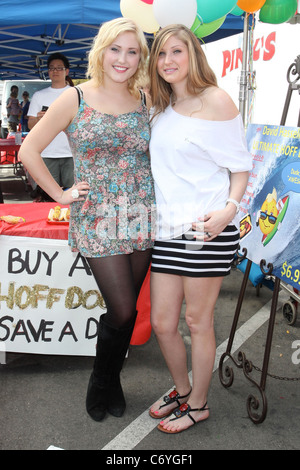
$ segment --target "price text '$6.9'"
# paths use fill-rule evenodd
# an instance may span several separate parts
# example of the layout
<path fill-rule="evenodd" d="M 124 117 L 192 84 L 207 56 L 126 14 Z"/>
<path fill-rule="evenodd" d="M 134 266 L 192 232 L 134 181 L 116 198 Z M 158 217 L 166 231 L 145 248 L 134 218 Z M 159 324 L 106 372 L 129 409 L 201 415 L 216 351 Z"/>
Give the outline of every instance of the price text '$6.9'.
<path fill-rule="evenodd" d="M 285 261 L 282 266 L 281 275 L 284 276 L 292 282 L 300 284 L 300 269 L 295 269 Z"/>

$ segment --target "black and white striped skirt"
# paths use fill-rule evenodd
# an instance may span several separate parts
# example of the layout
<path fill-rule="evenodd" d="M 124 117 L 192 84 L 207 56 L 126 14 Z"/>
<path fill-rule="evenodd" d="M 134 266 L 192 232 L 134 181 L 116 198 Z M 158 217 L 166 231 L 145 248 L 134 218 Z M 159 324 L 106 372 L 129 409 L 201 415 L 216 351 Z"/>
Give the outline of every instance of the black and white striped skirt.
<path fill-rule="evenodd" d="M 239 243 L 240 233 L 236 226 L 232 225 L 228 225 L 221 234 L 211 241 L 203 242 L 184 235 L 172 240 L 156 240 L 153 250 L 151 269 L 152 272 L 156 272 L 180 275 L 194 277 L 222 277 L 230 274 L 231 265 Z"/>

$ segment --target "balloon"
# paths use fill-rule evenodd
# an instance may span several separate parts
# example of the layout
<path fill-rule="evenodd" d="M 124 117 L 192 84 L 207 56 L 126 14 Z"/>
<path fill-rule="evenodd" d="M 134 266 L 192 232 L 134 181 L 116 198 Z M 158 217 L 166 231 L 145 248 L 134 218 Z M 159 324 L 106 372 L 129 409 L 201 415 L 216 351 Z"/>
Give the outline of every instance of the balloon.
<path fill-rule="evenodd" d="M 120 9 L 123 16 L 131 19 L 137 23 L 144 32 L 149 33 L 154 33 L 159 30 L 159 25 L 156 20 L 153 13 L 153 9 L 152 5 L 147 4 L 139 0 L 120 0 Z"/>
<path fill-rule="evenodd" d="M 221 18 L 220 18 L 209 23 L 202 23 L 197 16 L 195 21 L 191 29 L 194 34 L 199 38 L 205 37 L 213 33 L 220 28 L 220 27 L 224 22 L 226 18 L 226 15 Z"/>
<path fill-rule="evenodd" d="M 235 16 L 240 16 L 245 12 L 242 9 L 237 6 L 233 8 L 234 9 L 230 11 L 230 14 L 233 14 Z"/>
<path fill-rule="evenodd" d="M 265 4 L 260 11 L 259 18 L 261 22 L 274 24 L 278 24 L 283 23 L 291 19 L 294 15 L 297 9 L 297 0 L 266 0 Z"/>
<path fill-rule="evenodd" d="M 266 0 L 238 0 L 237 2 L 237 6 L 246 12 L 251 13 L 253 13 L 257 11 L 262 7 Z"/>
<path fill-rule="evenodd" d="M 203 23 L 209 23 L 224 16 L 228 14 L 237 3 L 237 0 L 197 0 L 197 15 Z"/>
<path fill-rule="evenodd" d="M 182 24 L 189 28 L 191 27 L 195 19 L 197 12 L 197 0 L 153 0 L 153 12 L 156 19 L 160 26 L 163 27 L 172 24 Z"/>

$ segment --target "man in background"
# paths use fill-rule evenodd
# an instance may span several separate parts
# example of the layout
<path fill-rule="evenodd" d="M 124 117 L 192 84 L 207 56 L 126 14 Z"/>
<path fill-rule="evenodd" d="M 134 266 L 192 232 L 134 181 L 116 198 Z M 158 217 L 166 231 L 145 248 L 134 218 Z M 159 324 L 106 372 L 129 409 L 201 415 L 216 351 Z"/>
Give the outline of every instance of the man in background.
<path fill-rule="evenodd" d="M 72 82 L 68 76 L 69 72 L 69 61 L 65 56 L 59 53 L 55 53 L 49 56 L 47 64 L 49 77 L 51 81 L 51 86 L 38 91 L 33 94 L 28 111 L 28 125 L 29 129 L 33 128 L 39 120 L 43 118 L 48 108 L 55 100 L 59 95 L 69 88 L 69 83 Z M 63 188 L 68 188 L 72 186 L 74 181 L 74 174 L 73 159 L 68 140 L 64 132 L 60 132 L 45 149 L 42 153 L 43 159 L 48 169 L 59 185 Z M 37 197 L 36 201 L 45 201 L 49 200 L 49 196 L 38 187 L 33 190 L 33 197 Z"/>

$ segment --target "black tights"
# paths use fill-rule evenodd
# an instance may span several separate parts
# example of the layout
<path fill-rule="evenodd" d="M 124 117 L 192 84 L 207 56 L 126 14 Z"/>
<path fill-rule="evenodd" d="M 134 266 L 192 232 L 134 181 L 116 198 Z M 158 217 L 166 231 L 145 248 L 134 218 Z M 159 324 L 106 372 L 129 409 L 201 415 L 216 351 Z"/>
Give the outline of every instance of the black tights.
<path fill-rule="evenodd" d="M 135 318 L 136 314 L 136 302 L 150 263 L 152 250 L 149 249 L 144 251 L 135 251 L 130 254 L 108 256 L 101 258 L 86 258 L 89 264 L 101 294 L 105 302 L 107 310 L 105 321 L 115 328 L 120 328 L 129 326 Z"/>

